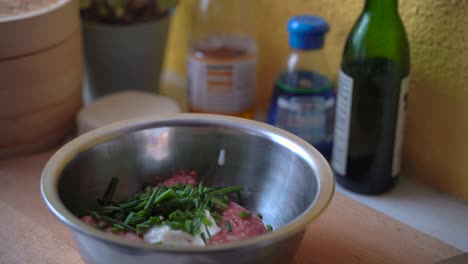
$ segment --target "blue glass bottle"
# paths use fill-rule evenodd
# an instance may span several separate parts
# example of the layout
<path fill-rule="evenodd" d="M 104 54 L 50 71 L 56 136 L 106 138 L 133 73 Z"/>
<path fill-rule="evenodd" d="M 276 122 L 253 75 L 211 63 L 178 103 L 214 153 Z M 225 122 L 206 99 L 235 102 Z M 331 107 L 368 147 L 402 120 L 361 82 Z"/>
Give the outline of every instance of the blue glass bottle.
<path fill-rule="evenodd" d="M 333 83 L 328 76 L 328 65 L 322 50 L 325 40 L 325 35 L 329 29 L 328 23 L 323 18 L 303 15 L 294 17 L 288 22 L 290 52 L 285 69 L 280 73 L 276 81 L 268 115 L 268 123 L 286 130 L 306 140 L 316 148 L 329 160 L 332 148 L 334 117 L 335 94 L 333 88 Z"/>

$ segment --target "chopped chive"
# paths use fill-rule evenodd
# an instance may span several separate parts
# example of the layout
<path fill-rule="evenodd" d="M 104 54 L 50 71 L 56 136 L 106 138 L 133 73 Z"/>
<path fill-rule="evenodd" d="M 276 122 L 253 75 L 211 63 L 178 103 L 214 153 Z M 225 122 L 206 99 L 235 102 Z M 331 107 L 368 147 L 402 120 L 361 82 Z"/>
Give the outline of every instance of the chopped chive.
<path fill-rule="evenodd" d="M 206 226 L 212 226 L 213 224 L 210 220 L 205 217 L 202 217 L 204 218 L 200 221 Z"/>
<path fill-rule="evenodd" d="M 141 228 L 137 226 L 136 229 L 136 234 L 139 235 L 143 234 L 147 229 L 145 228 Z"/>
<path fill-rule="evenodd" d="M 184 196 L 186 196 L 189 192 L 191 188 L 191 185 L 187 185 L 184 190 L 183 193 Z"/>
<path fill-rule="evenodd" d="M 261 219 L 263 219 L 263 215 L 261 213 L 257 213 L 257 216 Z"/>
<path fill-rule="evenodd" d="M 200 218 L 196 218 L 192 223 L 192 226 L 193 230 L 197 230 L 199 229 L 201 225 L 201 221 Z"/>
<path fill-rule="evenodd" d="M 273 231 L 273 227 L 269 224 L 265 226 L 267 227 L 266 228 L 267 232 L 272 232 Z"/>
<path fill-rule="evenodd" d="M 156 224 L 160 224 L 162 223 L 162 219 L 159 217 L 150 217 L 150 219 L 151 223 Z"/>
<path fill-rule="evenodd" d="M 199 188 L 198 189 L 199 195 L 202 195 L 203 191 L 203 182 L 200 182 L 199 184 Z"/>
<path fill-rule="evenodd" d="M 101 222 L 102 223 L 98 223 L 96 227 L 99 229 L 102 229 L 107 226 L 107 223 Z"/>
<path fill-rule="evenodd" d="M 119 228 L 118 229 L 123 231 L 124 229 L 125 231 L 125 227 L 119 224 L 115 224 L 113 225 L 115 228 Z"/>
<path fill-rule="evenodd" d="M 156 187 L 153 190 L 153 191 L 147 203 L 145 204 L 144 209 L 146 211 L 148 210 L 154 201 L 159 190 L 161 190 L 160 188 Z"/>
<path fill-rule="evenodd" d="M 170 228 L 175 230 L 179 230 L 183 229 L 185 225 L 184 223 L 176 222 L 171 222 L 167 221 L 164 223 L 170 227 Z"/>
<path fill-rule="evenodd" d="M 154 202 L 155 203 L 159 203 L 161 202 L 168 197 L 173 194 L 174 190 L 173 189 L 169 189 L 167 190 L 156 198 Z"/>
<path fill-rule="evenodd" d="M 236 193 L 237 195 L 238 202 L 239 204 L 243 204 L 241 193 L 240 191 Z"/>
<path fill-rule="evenodd" d="M 191 225 L 192 221 L 188 219 L 186 219 L 185 222 L 185 231 L 188 233 L 192 232 L 191 231 Z"/>
<path fill-rule="evenodd" d="M 149 186 L 146 186 L 144 190 L 144 194 L 145 193 L 149 195 L 151 194 L 152 190 L 153 189 Z"/>
<path fill-rule="evenodd" d="M 218 199 L 213 197 L 212 199 L 211 197 L 211 202 L 217 205 L 223 209 L 225 209 L 229 206 L 227 204 L 223 202 Z"/>
<path fill-rule="evenodd" d="M 114 211 L 112 210 L 98 210 L 97 212 L 101 215 L 110 215 L 114 213 Z"/>
<path fill-rule="evenodd" d="M 146 217 L 148 216 L 147 211 L 141 210 L 137 212 L 138 217 L 139 216 Z"/>
<path fill-rule="evenodd" d="M 137 224 L 137 228 L 139 226 L 143 226 L 152 224 L 152 221 L 150 220 L 146 220 L 148 221 L 145 221 L 139 224 Z"/>
<path fill-rule="evenodd" d="M 120 211 L 121 209 L 121 207 L 115 206 L 105 206 L 100 209 L 102 210 L 116 211 Z"/>
<path fill-rule="evenodd" d="M 192 197 L 194 192 L 193 186 L 188 193 L 187 196 Z"/>
<path fill-rule="evenodd" d="M 244 218 L 249 218 L 253 215 L 249 212 L 240 212 L 239 215 L 239 217 Z"/>
<path fill-rule="evenodd" d="M 117 214 L 113 217 L 116 218 L 122 221 L 123 220 L 126 218 L 126 215 L 122 213 L 118 213 L 120 214 Z"/>
<path fill-rule="evenodd" d="M 187 217 L 192 218 L 192 219 L 196 217 L 196 215 L 190 211 L 189 210 L 185 210 L 185 212 L 184 212 Z"/>
<path fill-rule="evenodd" d="M 168 201 L 163 205 L 167 207 L 172 207 L 181 206 L 187 204 L 192 204 L 193 202 L 191 198 L 182 198 L 178 199 L 176 198 Z"/>
<path fill-rule="evenodd" d="M 125 228 L 135 232 L 137 230 L 135 228 L 131 226 L 124 223 L 120 223 L 120 225 L 124 226 Z"/>
<path fill-rule="evenodd" d="M 101 219 L 109 223 L 118 223 L 120 222 L 112 218 L 104 216 L 102 216 Z"/>
<path fill-rule="evenodd" d="M 140 204 L 143 200 L 137 200 L 127 203 L 121 205 L 120 207 L 125 210 L 125 209 L 129 209 L 134 207 Z"/>
<path fill-rule="evenodd" d="M 222 218 L 222 216 L 215 212 L 210 213 L 211 215 L 215 220 L 218 225 L 219 222 Z"/>
<path fill-rule="evenodd" d="M 205 230 L 208 235 L 209 240 L 212 240 L 212 237 L 207 225 L 205 225 Z"/>
<path fill-rule="evenodd" d="M 200 236 L 202 239 L 205 245 L 207 245 L 206 238 L 204 233 L 201 233 Z"/>
<path fill-rule="evenodd" d="M 146 206 L 148 203 L 148 201 L 146 200 L 144 200 L 135 207 L 134 206 L 134 210 L 143 210 Z"/>
<path fill-rule="evenodd" d="M 137 224 L 137 228 L 142 229 L 149 229 L 151 226 L 147 224 L 139 224 L 138 226 Z"/>
<path fill-rule="evenodd" d="M 101 220 L 101 216 L 97 213 L 95 212 L 91 212 L 91 216 L 95 219 L 93 220 Z"/>
<path fill-rule="evenodd" d="M 243 190 L 243 187 L 239 186 L 228 186 L 230 187 L 225 187 L 221 189 L 216 190 L 216 193 L 221 194 L 225 194 L 233 192 L 239 192 Z"/>
<path fill-rule="evenodd" d="M 229 220 L 227 220 L 226 223 L 226 229 L 228 232 L 232 232 L 232 228 L 231 224 Z"/>
<path fill-rule="evenodd" d="M 102 199 L 103 202 L 106 202 L 111 201 L 117 186 L 119 182 L 119 180 L 117 177 L 113 177 L 110 182 L 108 186 Z"/>
<path fill-rule="evenodd" d="M 147 219 L 147 217 L 141 216 L 134 216 L 128 223 L 128 224 L 135 225 L 139 224 L 143 222 Z"/>
<path fill-rule="evenodd" d="M 124 222 L 124 224 L 128 224 L 129 222 L 132 218 L 134 214 L 134 212 L 130 212 L 128 216 L 126 218 Z"/>

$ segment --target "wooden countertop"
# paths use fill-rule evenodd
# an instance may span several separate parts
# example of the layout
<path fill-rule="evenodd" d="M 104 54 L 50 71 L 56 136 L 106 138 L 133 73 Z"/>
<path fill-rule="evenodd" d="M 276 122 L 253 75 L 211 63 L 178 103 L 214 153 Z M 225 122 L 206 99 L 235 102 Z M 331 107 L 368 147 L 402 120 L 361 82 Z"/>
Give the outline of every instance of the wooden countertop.
<path fill-rule="evenodd" d="M 306 234 L 295 258 L 293 264 L 316 263 L 409 263 L 413 264 L 422 263 L 433 263 L 463 252 L 378 212 L 340 194 L 336 193 L 331 204 L 324 214 L 308 227 Z M 41 198 L 39 185 L 42 168 L 53 153 L 43 153 L 30 156 L 0 161 L 0 232 L 0 263 L 14 264 L 19 263 L 83 263 L 71 236 L 66 227 L 59 222 L 47 209 Z"/>

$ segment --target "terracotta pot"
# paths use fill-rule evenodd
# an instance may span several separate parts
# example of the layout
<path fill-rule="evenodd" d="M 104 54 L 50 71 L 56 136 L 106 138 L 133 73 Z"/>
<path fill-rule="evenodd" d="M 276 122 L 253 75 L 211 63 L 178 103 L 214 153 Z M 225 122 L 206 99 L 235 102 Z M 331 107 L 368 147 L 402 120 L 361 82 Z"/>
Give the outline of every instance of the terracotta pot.
<path fill-rule="evenodd" d="M 81 105 L 82 61 L 82 43 L 77 1 L 64 0 L 39 10 L 17 16 L 0 19 L 0 87 L 0 158 L 16 154 L 33 152 L 51 147 L 59 143 L 75 129 L 75 116 Z"/>

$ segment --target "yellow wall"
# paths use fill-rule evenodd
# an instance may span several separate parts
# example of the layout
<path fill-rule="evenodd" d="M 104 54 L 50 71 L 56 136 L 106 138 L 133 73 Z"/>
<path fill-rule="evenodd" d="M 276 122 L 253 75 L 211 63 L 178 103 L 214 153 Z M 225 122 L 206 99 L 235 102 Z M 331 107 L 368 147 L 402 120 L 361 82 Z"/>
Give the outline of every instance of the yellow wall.
<path fill-rule="evenodd" d="M 400 11 L 407 29 L 411 45 L 412 67 L 409 100 L 408 125 L 406 131 L 404 161 L 404 171 L 441 191 L 449 191 L 468 200 L 468 0 L 400 0 Z M 257 98 L 259 110 L 265 110 L 270 96 L 273 81 L 288 51 L 287 40 L 286 23 L 290 16 L 304 13 L 320 15 L 328 20 L 331 26 L 331 30 L 327 37 L 325 52 L 329 60 L 334 80 L 338 71 L 342 49 L 347 35 L 362 7 L 364 0 L 251 0 L 256 15 L 256 21 L 259 49 L 259 60 Z M 182 0 L 172 22 L 171 31 L 165 63 L 166 68 L 185 76 L 185 59 L 187 47 L 187 29 L 190 22 L 190 11 L 194 0 Z"/>

